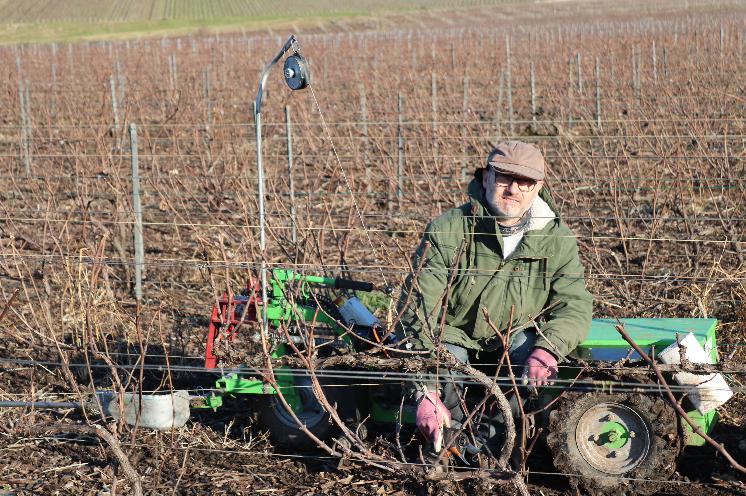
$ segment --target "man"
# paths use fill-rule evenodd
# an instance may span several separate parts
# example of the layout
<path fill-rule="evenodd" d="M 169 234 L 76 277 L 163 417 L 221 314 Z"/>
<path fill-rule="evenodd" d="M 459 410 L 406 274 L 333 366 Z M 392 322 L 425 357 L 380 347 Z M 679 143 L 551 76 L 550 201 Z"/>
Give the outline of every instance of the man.
<path fill-rule="evenodd" d="M 592 297 L 586 290 L 575 237 L 558 215 L 558 210 L 544 187 L 545 162 L 541 152 L 531 144 L 509 141 L 499 144 L 488 156 L 486 167 L 478 169 L 468 189 L 469 202 L 442 215 L 430 223 L 413 258 L 413 266 L 420 269 L 416 279 L 410 276 L 400 306 L 406 305 L 401 322 L 404 332 L 418 349 L 430 349 L 441 343 L 461 361 L 496 363 L 503 354 L 502 343 L 485 317 L 502 333 L 512 330 L 508 354 L 525 383 L 535 386 L 547 385 L 556 375 L 558 361 L 575 348 L 587 335 L 591 319 Z M 418 428 L 432 441 L 436 451 L 440 450 L 443 426 L 465 417 L 460 398 L 452 383 L 417 381 L 414 385 L 419 403 L 416 418 Z"/>

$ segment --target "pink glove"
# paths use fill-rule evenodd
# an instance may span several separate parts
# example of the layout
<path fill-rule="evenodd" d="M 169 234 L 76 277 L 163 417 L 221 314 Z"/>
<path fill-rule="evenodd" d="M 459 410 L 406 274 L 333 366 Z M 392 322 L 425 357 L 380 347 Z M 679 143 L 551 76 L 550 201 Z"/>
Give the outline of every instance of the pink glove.
<path fill-rule="evenodd" d="M 450 427 L 451 416 L 450 412 L 442 402 L 437 391 L 430 391 L 421 399 L 416 412 L 416 424 L 421 433 L 433 442 L 434 448 L 437 453 L 441 450 L 443 438 L 443 427 Z"/>
<path fill-rule="evenodd" d="M 526 361 L 523 377 L 523 383 L 538 387 L 553 384 L 552 379 L 556 378 L 558 373 L 557 360 L 551 353 L 541 348 L 534 348 Z"/>

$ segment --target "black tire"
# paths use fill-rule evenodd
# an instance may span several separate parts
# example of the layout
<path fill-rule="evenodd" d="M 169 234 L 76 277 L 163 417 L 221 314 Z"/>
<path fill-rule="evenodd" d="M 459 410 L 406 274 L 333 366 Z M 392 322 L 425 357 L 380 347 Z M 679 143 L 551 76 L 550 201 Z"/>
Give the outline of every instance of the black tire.
<path fill-rule="evenodd" d="M 260 398 L 258 408 L 260 426 L 267 431 L 275 444 L 284 448 L 309 449 L 316 447 L 316 443 L 300 427 L 276 395 L 265 395 Z M 309 385 L 311 379 L 300 377 L 296 377 L 295 381 L 303 402 L 303 411 L 295 413 L 297 417 L 313 435 L 323 441 L 327 441 L 337 433 L 338 429 L 333 420 L 316 399 Z M 333 384 L 326 383 L 323 387 L 326 398 L 331 405 L 335 407 L 340 418 L 348 425 L 352 425 L 356 418 L 356 411 L 354 397 L 349 387 L 340 386 L 338 381 Z"/>
<path fill-rule="evenodd" d="M 656 492 L 675 471 L 677 458 L 680 452 L 680 428 L 678 416 L 665 400 L 655 395 L 638 393 L 567 392 L 559 401 L 549 417 L 548 447 L 553 456 L 555 467 L 561 472 L 569 475 L 570 484 L 582 494 L 600 495 L 635 494 L 650 494 Z M 617 422 L 636 428 L 625 432 L 626 453 L 616 455 L 625 448 L 615 449 L 611 443 L 608 432 L 600 435 L 587 436 L 589 426 L 601 430 L 606 425 L 621 425 Z M 605 411 L 613 415 L 599 419 L 593 417 Z M 603 456 L 603 449 L 609 450 L 609 455 Z M 627 421 L 619 420 L 626 415 Z M 622 415 L 614 417 L 617 412 Z"/>

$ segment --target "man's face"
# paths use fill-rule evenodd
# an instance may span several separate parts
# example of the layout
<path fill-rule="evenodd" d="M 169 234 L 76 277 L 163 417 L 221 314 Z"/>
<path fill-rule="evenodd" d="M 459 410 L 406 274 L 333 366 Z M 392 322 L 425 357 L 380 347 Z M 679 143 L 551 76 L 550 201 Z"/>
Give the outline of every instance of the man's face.
<path fill-rule="evenodd" d="M 530 207 L 542 188 L 543 181 L 534 181 L 497 172 L 491 166 L 482 175 L 482 184 L 485 191 L 485 199 L 489 206 L 498 217 L 501 224 L 508 226 L 517 223 Z"/>

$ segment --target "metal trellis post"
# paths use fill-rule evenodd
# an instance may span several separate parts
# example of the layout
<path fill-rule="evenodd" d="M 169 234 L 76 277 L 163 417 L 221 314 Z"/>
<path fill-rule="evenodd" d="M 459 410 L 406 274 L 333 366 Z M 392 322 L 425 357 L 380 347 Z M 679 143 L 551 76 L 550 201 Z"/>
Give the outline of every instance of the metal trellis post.
<path fill-rule="evenodd" d="M 511 59 L 510 40 L 509 35 L 506 35 L 506 52 L 507 58 L 506 67 L 507 89 L 508 111 L 509 125 L 509 129 L 511 137 L 514 135 L 514 122 L 513 109 L 512 88 Z"/>
<path fill-rule="evenodd" d="M 595 64 L 595 75 L 596 79 L 595 83 L 596 102 L 596 121 L 599 132 L 601 129 L 601 106 L 600 83 L 600 61 L 599 57 L 596 57 Z"/>
<path fill-rule="evenodd" d="M 439 153 L 439 142 L 437 138 L 437 124 L 438 116 L 437 93 L 437 77 L 434 71 L 431 74 L 431 112 L 432 126 L 431 124 L 433 139 L 433 150 L 434 158 L 437 160 Z"/>
<path fill-rule="evenodd" d="M 290 107 L 286 105 L 285 108 L 286 134 L 287 147 L 288 169 L 288 176 L 290 200 L 291 228 L 291 239 L 294 245 L 297 243 L 297 222 L 296 213 L 295 194 L 293 174 L 293 161 L 292 138 L 292 132 L 290 114 Z"/>
<path fill-rule="evenodd" d="M 397 139 L 398 162 L 397 173 L 397 200 L 400 208 L 403 195 L 404 162 L 404 149 L 403 126 L 403 97 L 400 92 L 397 97 L 398 118 Z"/>
<path fill-rule="evenodd" d="M 365 91 L 365 87 L 362 83 L 359 85 L 360 99 L 360 107 L 362 123 L 363 145 L 363 160 L 365 169 L 366 189 L 368 193 L 372 192 L 371 170 L 368 158 L 369 141 L 368 118 L 366 96 Z"/>
<path fill-rule="evenodd" d="M 535 68 L 533 60 L 530 64 L 530 79 L 531 101 L 532 119 L 532 123 L 535 128 L 537 121 L 536 94 L 535 85 Z"/>
<path fill-rule="evenodd" d="M 115 81 L 113 74 L 110 77 L 110 90 L 111 94 L 112 108 L 114 123 L 114 133 L 117 151 L 121 148 L 120 135 L 120 124 L 118 110 L 118 106 Z"/>
<path fill-rule="evenodd" d="M 142 302 L 142 280 L 144 269 L 144 248 L 143 237 L 142 214 L 140 192 L 137 131 L 136 124 L 130 122 L 129 129 L 131 149 L 132 185 L 133 207 L 135 217 L 134 232 L 135 264 L 135 296 L 138 302 Z"/>

